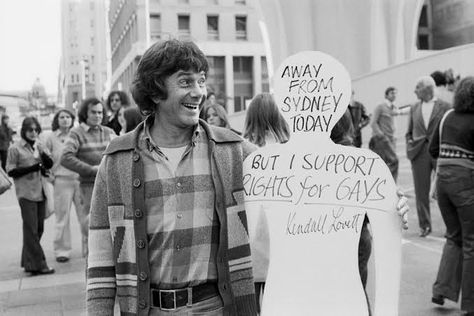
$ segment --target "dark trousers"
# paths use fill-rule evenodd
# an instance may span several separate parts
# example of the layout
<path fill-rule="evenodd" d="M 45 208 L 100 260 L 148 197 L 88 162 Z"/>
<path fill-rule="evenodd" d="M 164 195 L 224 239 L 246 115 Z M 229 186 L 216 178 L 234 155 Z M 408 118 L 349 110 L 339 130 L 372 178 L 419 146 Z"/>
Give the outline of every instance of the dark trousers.
<path fill-rule="evenodd" d="M 432 172 L 435 168 L 435 160 L 432 159 L 428 151 L 428 143 L 426 143 L 421 151 L 411 162 L 416 198 L 416 206 L 419 223 L 419 227 L 422 229 L 427 228 L 431 229 L 430 200 L 429 194 L 430 190 L 431 176 Z"/>
<path fill-rule="evenodd" d="M 0 154 L 1 166 L 3 169 L 4 170 L 6 171 L 6 164 L 8 152 L 8 150 L 0 150 Z"/>
<path fill-rule="evenodd" d="M 461 305 L 461 309 L 470 312 L 474 312 L 474 171 L 460 166 L 441 166 L 438 171 L 437 179 L 438 201 L 442 216 L 446 226 L 446 243 L 444 247 L 436 280 L 433 286 L 433 295 L 441 295 L 453 301 L 458 301 L 460 289 L 462 294 Z"/>
<path fill-rule="evenodd" d="M 19 201 L 23 223 L 23 245 L 21 259 L 21 266 L 27 271 L 38 271 L 48 267 L 47 266 L 44 253 L 40 243 L 41 238 L 44 230 L 45 208 L 45 201 L 37 202 L 22 198 L 20 198 Z"/>
<path fill-rule="evenodd" d="M 397 182 L 398 175 L 399 161 L 396 152 L 395 139 L 390 139 L 389 137 L 380 135 L 375 135 L 370 139 L 369 144 L 369 148 L 374 152 L 380 156 L 380 157 L 386 164 L 388 166 L 393 178 Z"/>

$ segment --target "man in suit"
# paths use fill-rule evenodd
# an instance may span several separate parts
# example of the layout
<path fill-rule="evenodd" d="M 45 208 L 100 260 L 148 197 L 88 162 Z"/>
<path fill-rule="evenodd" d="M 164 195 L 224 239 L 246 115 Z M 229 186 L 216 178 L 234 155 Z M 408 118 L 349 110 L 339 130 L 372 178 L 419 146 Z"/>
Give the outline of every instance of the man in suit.
<path fill-rule="evenodd" d="M 428 145 L 434 131 L 441 119 L 444 113 L 450 108 L 450 104 L 435 97 L 434 93 L 435 89 L 435 83 L 432 77 L 428 76 L 423 76 L 418 79 L 416 84 L 415 93 L 419 101 L 411 107 L 409 115 L 408 129 L 406 135 L 406 140 L 407 158 L 411 161 L 415 190 L 417 211 L 420 229 L 420 236 L 425 237 L 431 233 L 431 224 L 429 198 L 429 194 L 431 178 L 431 173 L 435 168 L 436 162 L 431 157 L 428 151 Z"/>

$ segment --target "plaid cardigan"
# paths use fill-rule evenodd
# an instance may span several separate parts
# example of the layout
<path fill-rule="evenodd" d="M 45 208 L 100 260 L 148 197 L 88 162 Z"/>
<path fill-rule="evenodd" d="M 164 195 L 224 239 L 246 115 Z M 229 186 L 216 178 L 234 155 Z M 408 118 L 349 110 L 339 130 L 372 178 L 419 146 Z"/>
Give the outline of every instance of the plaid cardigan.
<path fill-rule="evenodd" d="M 117 295 L 122 315 L 148 315 L 150 306 L 150 285 L 146 228 L 143 164 L 137 148 L 138 136 L 144 125 L 142 122 L 134 131 L 113 140 L 105 151 L 94 186 L 90 216 L 89 251 L 87 273 L 87 315 L 113 315 L 115 297 Z M 218 268 L 218 288 L 224 303 L 225 315 L 256 315 L 256 307 L 246 215 L 244 208 L 244 195 L 242 177 L 242 163 L 246 156 L 255 148 L 234 133 L 225 129 L 211 127 L 201 120 L 200 123 L 208 135 L 212 178 L 215 189 L 215 208 L 220 222 L 219 243 L 217 256 Z"/>

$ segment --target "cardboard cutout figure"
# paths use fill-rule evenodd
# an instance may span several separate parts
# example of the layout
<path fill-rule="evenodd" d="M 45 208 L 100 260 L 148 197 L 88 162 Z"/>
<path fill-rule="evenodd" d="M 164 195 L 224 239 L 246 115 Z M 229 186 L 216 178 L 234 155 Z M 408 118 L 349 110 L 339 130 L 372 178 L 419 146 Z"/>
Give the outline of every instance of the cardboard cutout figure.
<path fill-rule="evenodd" d="M 289 143 L 266 146 L 256 151 L 244 161 L 244 185 L 255 275 L 263 277 L 267 274 L 265 291 L 262 306 L 262 315 L 368 315 L 368 307 L 358 268 L 358 245 L 364 214 L 368 215 L 371 225 L 373 237 L 373 254 L 375 258 L 375 303 L 373 307 L 375 315 L 398 315 L 398 297 L 400 273 L 401 247 L 400 219 L 396 211 L 397 196 L 396 187 L 389 170 L 379 156 L 368 150 L 336 145 L 330 139 L 331 130 L 347 108 L 351 92 L 350 78 L 345 68 L 337 60 L 321 52 L 307 51 L 288 57 L 274 75 L 275 100 L 290 126 L 292 133 Z M 268 248 L 265 244 L 267 229 L 269 238 L 269 260 L 267 273 L 267 254 Z"/>

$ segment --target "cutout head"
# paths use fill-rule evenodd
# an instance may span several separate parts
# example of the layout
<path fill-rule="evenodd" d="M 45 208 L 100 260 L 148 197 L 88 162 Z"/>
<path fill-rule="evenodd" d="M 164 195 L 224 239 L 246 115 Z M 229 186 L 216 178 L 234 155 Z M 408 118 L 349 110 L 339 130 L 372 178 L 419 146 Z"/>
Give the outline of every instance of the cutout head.
<path fill-rule="evenodd" d="M 320 137 L 329 139 L 332 128 L 344 113 L 350 101 L 351 95 L 351 83 L 349 74 L 343 65 L 333 57 L 324 53 L 315 51 L 304 51 L 286 58 L 274 75 L 275 99 L 292 132 L 292 138 L 309 138 Z"/>

